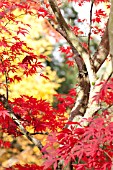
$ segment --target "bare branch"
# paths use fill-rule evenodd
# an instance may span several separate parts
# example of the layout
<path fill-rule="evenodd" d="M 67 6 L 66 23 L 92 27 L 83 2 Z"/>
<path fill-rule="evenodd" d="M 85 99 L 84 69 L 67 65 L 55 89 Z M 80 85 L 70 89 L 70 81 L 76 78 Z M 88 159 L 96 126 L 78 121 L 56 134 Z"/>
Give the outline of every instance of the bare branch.
<path fill-rule="evenodd" d="M 92 0 L 91 4 L 90 13 L 90 27 L 88 37 L 88 44 L 89 54 L 90 52 L 90 40 L 91 36 L 92 24 L 92 15 L 94 2 Z"/>
<path fill-rule="evenodd" d="M 30 133 L 30 135 L 38 135 L 36 134 L 43 135 L 49 135 L 49 133 L 47 132 L 43 133 L 45 132 L 33 132 L 35 133 Z"/>

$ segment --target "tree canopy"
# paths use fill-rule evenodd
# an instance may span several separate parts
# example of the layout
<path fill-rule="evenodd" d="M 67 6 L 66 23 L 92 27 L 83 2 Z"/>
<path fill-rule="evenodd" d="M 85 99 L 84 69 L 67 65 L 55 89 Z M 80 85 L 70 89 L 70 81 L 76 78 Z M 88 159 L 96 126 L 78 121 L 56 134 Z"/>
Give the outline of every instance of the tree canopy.
<path fill-rule="evenodd" d="M 2 164 L 3 168 L 9 170 L 14 169 L 61 170 L 61 169 L 68 170 L 80 170 L 93 169 L 112 170 L 113 168 L 113 80 L 113 21 L 113 1 L 103 0 L 69 0 L 65 1 L 61 0 L 1 0 L 0 3 L 0 67 L 0 130 L 0 146 L 2 151 L 6 150 L 10 153 L 12 148 L 20 148 L 15 153 L 20 152 L 20 156 L 22 156 L 25 146 L 28 148 L 27 155 L 32 148 L 30 159 L 18 161 L 18 158 L 12 157 L 7 165 Z M 67 75 L 74 84 L 72 90 L 64 80 L 61 72 L 65 72 L 65 68 L 68 70 Z M 55 66 L 50 64 L 55 56 L 58 60 L 58 62 L 68 66 L 64 67 L 60 66 L 59 76 Z M 57 90 L 63 80 L 66 94 L 62 93 L 57 93 Z M 85 8 L 83 18 L 80 18 L 75 9 Z M 53 50 L 55 44 L 58 44 L 54 57 Z M 88 6 L 89 16 L 85 15 Z M 76 71 L 71 71 L 74 66 Z M 63 54 L 63 63 L 61 57 Z M 5 139 L 6 135 L 10 137 Z M 41 160 L 38 164 L 38 159 Z M 68 89 L 66 93 L 66 88 Z"/>

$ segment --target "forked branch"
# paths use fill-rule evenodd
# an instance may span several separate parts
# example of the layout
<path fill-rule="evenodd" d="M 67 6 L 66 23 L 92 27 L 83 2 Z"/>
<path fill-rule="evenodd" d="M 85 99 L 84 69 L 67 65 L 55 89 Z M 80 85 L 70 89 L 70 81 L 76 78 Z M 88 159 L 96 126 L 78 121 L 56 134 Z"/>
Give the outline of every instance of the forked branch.
<path fill-rule="evenodd" d="M 78 99 L 75 105 L 70 114 L 70 116 L 69 120 L 73 120 L 73 118 L 77 115 L 84 115 L 85 111 L 86 110 L 88 101 L 90 88 L 95 81 L 96 79 L 96 75 L 95 75 L 93 66 L 92 66 L 89 54 L 84 49 L 80 43 L 78 38 L 69 27 L 61 13 L 60 9 L 59 8 L 56 0 L 48 0 L 54 14 L 56 18 L 58 25 L 58 30 L 60 26 L 60 29 L 61 35 L 64 37 L 72 48 L 73 53 L 75 54 L 75 58 L 74 58 L 78 68 L 79 76 L 79 81 L 80 91 L 78 94 Z"/>

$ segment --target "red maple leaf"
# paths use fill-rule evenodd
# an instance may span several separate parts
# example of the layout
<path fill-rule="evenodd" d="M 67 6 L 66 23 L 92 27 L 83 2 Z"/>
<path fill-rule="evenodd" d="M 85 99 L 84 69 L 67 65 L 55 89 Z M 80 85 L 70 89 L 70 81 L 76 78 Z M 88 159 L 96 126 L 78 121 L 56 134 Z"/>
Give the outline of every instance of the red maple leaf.
<path fill-rule="evenodd" d="M 65 63 L 68 64 L 69 67 L 74 67 L 75 63 L 74 61 L 69 60 Z"/>
<path fill-rule="evenodd" d="M 7 110 L 0 110 L 0 116 L 2 116 L 5 120 L 6 116 L 9 116 L 9 114 Z"/>

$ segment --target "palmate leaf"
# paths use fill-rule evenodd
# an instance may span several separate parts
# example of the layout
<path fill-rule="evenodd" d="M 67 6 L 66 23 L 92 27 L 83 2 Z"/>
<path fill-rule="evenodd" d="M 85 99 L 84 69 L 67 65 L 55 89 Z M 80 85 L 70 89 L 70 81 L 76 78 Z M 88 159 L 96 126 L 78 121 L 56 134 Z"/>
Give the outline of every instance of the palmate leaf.
<path fill-rule="evenodd" d="M 2 116 L 5 120 L 6 116 L 9 116 L 9 114 L 7 110 L 0 110 L 0 116 Z"/>

